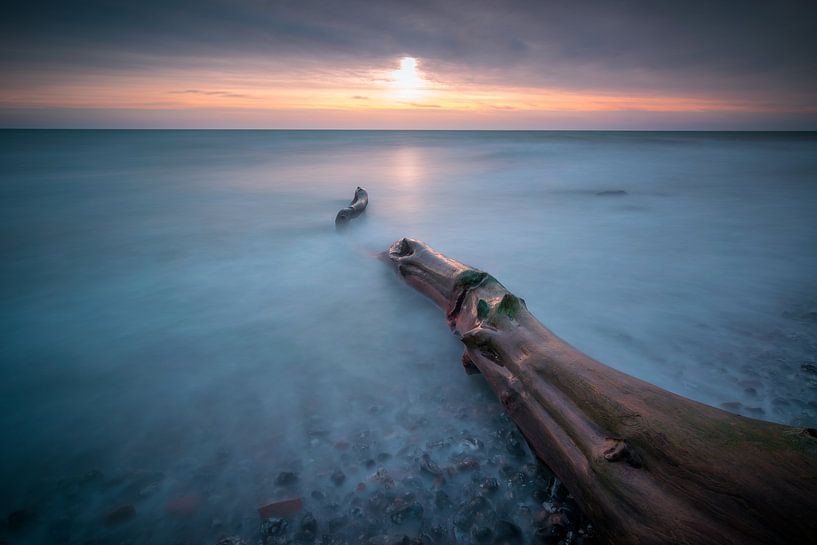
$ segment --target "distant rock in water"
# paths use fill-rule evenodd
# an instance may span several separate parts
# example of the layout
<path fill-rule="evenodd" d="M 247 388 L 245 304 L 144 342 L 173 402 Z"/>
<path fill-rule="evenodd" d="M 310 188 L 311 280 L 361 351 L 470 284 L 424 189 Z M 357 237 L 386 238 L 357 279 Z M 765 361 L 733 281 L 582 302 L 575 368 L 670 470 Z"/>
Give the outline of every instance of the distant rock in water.
<path fill-rule="evenodd" d="M 618 190 L 606 190 L 595 192 L 596 196 L 626 196 L 628 193 L 624 190 L 620 190 L 616 189 Z"/>

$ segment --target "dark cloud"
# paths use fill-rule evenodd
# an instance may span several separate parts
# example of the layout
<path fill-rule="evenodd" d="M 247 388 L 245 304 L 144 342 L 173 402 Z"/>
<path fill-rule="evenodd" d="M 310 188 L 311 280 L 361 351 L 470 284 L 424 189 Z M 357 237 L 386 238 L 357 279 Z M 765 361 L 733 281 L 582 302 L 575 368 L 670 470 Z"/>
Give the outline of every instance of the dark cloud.
<path fill-rule="evenodd" d="M 7 3 L 0 24 L 0 68 L 9 79 L 37 72 L 56 78 L 66 74 L 224 66 L 237 59 L 299 67 L 306 72 L 327 62 L 353 69 L 390 65 L 400 54 L 420 57 L 425 69 L 440 79 L 449 73 L 473 82 L 607 92 L 641 92 L 760 101 L 783 110 L 814 109 L 817 90 L 817 2 L 769 1 L 510 1 L 375 1 L 150 0 L 122 2 L 93 0 L 73 2 L 29 0 Z"/>

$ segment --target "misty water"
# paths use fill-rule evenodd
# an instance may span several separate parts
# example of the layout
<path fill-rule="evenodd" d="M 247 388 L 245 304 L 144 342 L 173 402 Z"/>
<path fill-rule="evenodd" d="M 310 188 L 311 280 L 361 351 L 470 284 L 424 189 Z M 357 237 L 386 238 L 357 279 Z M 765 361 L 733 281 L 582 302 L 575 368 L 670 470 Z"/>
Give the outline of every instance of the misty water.
<path fill-rule="evenodd" d="M 404 285 L 377 255 L 402 235 L 422 239 L 444 253 L 491 273 L 521 298 L 541 321 L 572 344 L 608 365 L 685 396 L 744 415 L 788 424 L 817 425 L 817 137 L 813 134 L 474 132 L 165 131 L 1 131 L 0 136 L 0 503 L 0 540 L 15 543 L 216 543 L 223 535 L 259 542 L 262 531 L 315 543 L 392 543 L 407 537 L 429 543 L 492 541 L 504 533 L 524 543 L 580 541 L 581 518 L 547 470 L 538 466 L 480 376 L 465 375 L 459 361 L 463 349 L 431 302 Z M 257 508 L 285 498 L 301 498 L 302 506 L 285 529 L 262 528 Z M 335 232 L 334 217 L 361 185 L 369 191 L 370 207 L 344 233 Z M 318 528 L 301 522 L 311 512 Z M 553 525 L 554 512 L 570 522 Z"/>

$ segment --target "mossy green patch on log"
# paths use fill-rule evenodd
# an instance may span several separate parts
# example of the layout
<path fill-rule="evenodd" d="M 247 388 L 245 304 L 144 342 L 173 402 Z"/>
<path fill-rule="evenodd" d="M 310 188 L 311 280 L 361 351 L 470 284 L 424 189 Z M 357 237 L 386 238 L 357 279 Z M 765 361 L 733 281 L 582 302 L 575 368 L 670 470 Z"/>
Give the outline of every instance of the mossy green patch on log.
<path fill-rule="evenodd" d="M 490 307 L 488 303 L 484 300 L 480 299 L 477 304 L 477 318 L 482 321 L 488 317 L 490 311 Z"/>
<path fill-rule="evenodd" d="M 486 282 L 496 281 L 490 274 L 474 269 L 469 269 L 459 274 L 456 280 L 455 284 L 458 289 L 473 289 Z"/>
<path fill-rule="evenodd" d="M 523 306 L 519 298 L 510 293 L 507 293 L 497 306 L 496 313 L 500 315 L 504 315 L 511 319 L 515 319 L 518 314 L 523 307 Z"/>

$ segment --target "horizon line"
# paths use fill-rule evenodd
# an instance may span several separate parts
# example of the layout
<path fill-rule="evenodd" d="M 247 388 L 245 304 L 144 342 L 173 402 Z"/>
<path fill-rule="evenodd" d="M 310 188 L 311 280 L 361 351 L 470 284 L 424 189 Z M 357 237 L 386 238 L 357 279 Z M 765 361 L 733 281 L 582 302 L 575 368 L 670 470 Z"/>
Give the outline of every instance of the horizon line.
<path fill-rule="evenodd" d="M 464 129 L 460 128 L 452 129 L 437 128 L 429 129 L 408 128 L 404 129 L 394 128 L 254 128 L 228 127 L 98 127 L 0 127 L 0 131 L 253 131 L 257 132 L 270 131 L 293 132 L 643 132 L 738 133 L 810 133 L 817 132 L 817 128 L 813 129 L 513 129 L 491 128 Z"/>

